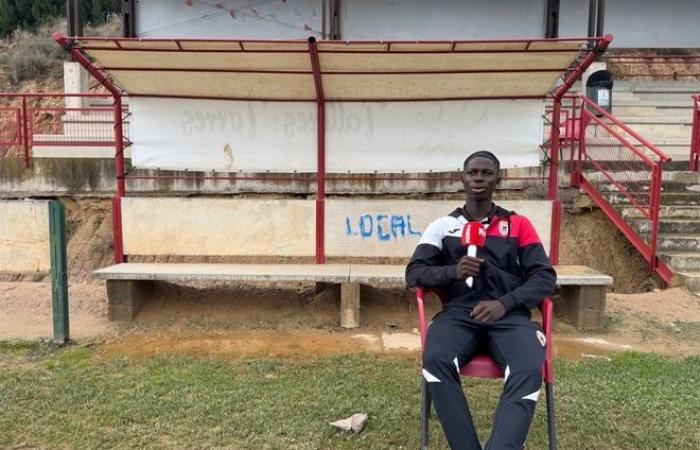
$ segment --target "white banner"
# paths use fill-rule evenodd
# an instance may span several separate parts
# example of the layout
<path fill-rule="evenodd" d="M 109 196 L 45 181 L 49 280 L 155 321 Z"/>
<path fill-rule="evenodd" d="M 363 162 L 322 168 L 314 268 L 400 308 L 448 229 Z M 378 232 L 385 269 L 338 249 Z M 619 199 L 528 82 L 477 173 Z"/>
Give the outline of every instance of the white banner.
<path fill-rule="evenodd" d="M 460 170 L 464 158 L 471 152 L 484 149 L 494 152 L 500 159 L 504 168 L 534 166 L 539 164 L 543 125 L 543 102 L 539 100 L 501 100 L 497 101 L 402 102 L 390 103 L 326 103 L 326 170 L 331 173 L 416 172 L 436 172 Z M 228 172 L 317 172 L 316 103 L 254 102 L 172 99 L 130 98 L 133 165 L 140 168 Z"/>

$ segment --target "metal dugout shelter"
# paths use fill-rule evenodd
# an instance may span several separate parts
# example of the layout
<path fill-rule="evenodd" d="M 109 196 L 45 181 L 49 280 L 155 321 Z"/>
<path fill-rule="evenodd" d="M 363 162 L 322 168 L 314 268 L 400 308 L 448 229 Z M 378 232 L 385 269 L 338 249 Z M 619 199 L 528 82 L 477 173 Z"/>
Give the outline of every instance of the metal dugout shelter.
<path fill-rule="evenodd" d="M 68 37 L 56 32 L 52 37 L 63 48 L 114 96 L 115 148 L 117 192 L 113 204 L 115 263 L 125 262 L 122 242 L 120 200 L 126 193 L 126 177 L 123 152 L 126 144 L 123 134 L 122 96 L 250 101 L 311 102 L 317 104 L 316 171 L 316 263 L 324 263 L 324 224 L 326 176 L 326 102 L 399 102 L 524 99 L 553 99 L 549 161 L 548 198 L 554 202 L 550 256 L 555 264 L 558 258 L 560 210 L 557 197 L 560 133 L 560 111 L 562 98 L 591 63 L 606 50 L 612 40 L 612 35 L 586 38 L 483 40 L 459 41 L 351 41 L 275 40 L 153 39 L 99 37 Z"/>

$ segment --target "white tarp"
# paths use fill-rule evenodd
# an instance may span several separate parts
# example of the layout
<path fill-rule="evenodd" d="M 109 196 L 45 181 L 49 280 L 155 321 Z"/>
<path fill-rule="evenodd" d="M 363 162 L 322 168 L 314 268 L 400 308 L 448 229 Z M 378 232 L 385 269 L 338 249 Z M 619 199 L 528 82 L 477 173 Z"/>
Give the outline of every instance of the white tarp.
<path fill-rule="evenodd" d="M 543 126 L 543 100 L 474 100 L 468 101 L 364 103 L 326 103 L 326 171 L 332 173 L 459 171 L 465 155 L 477 150 L 487 149 L 497 154 L 506 168 L 539 165 Z M 130 101 L 133 163 L 136 167 L 199 171 L 236 172 L 317 172 L 316 103 L 257 102 L 144 98 L 132 97 Z"/>

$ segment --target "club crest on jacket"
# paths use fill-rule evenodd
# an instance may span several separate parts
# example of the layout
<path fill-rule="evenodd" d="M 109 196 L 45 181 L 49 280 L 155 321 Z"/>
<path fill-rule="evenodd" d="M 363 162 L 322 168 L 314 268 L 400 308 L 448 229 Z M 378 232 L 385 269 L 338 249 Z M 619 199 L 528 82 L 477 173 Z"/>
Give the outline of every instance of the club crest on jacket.
<path fill-rule="evenodd" d="M 500 220 L 498 224 L 498 229 L 501 236 L 506 237 L 508 236 L 509 232 L 509 225 L 508 221 L 504 220 Z"/>

